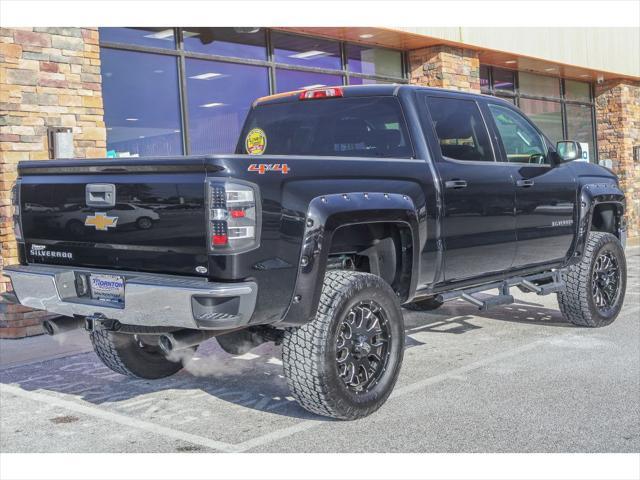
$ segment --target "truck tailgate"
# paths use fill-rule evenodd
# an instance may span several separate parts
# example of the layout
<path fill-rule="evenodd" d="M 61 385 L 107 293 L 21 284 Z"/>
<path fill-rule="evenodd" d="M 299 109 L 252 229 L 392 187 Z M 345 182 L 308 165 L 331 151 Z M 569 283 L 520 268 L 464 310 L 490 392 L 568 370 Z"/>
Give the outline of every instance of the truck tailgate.
<path fill-rule="evenodd" d="M 202 162 L 175 159 L 124 161 L 120 159 L 116 164 L 109 160 L 97 161 L 70 161 L 20 165 L 20 200 L 26 259 L 30 263 L 40 263 L 206 276 L 206 269 L 196 268 L 207 264 L 206 222 L 205 215 L 205 172 Z"/>

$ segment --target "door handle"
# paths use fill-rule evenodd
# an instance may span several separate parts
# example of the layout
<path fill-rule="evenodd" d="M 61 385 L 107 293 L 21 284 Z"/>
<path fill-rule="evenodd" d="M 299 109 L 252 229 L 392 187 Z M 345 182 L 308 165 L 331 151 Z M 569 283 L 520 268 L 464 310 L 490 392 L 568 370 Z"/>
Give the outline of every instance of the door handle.
<path fill-rule="evenodd" d="M 532 180 L 517 180 L 516 184 L 518 187 L 522 187 L 525 188 L 533 186 L 535 182 Z"/>
<path fill-rule="evenodd" d="M 455 180 L 446 181 L 445 184 L 445 188 L 450 189 L 459 189 L 466 188 L 468 185 L 466 180 L 455 179 Z"/>

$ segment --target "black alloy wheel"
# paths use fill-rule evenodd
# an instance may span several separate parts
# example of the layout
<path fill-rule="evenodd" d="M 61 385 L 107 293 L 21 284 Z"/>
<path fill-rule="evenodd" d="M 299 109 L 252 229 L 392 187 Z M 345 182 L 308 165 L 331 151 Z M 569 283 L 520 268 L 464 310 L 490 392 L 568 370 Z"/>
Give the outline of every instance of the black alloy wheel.
<path fill-rule="evenodd" d="M 620 292 L 620 268 L 615 256 L 612 251 L 605 250 L 599 254 L 594 263 L 592 278 L 592 292 L 594 303 L 601 315 L 607 315 L 617 302 Z"/>
<path fill-rule="evenodd" d="M 391 339 L 391 334 L 385 313 L 381 306 L 374 301 L 367 301 L 353 307 L 342 321 L 339 328 L 336 343 L 336 361 L 339 376 L 344 382 L 348 389 L 356 393 L 365 392 L 377 384 L 386 367 L 389 356 L 389 343 Z"/>

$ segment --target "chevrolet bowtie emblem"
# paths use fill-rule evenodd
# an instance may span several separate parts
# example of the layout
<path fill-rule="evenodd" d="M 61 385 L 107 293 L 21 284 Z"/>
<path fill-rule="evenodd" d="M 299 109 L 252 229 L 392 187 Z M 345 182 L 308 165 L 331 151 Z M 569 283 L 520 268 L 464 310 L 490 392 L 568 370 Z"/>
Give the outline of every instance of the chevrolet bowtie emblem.
<path fill-rule="evenodd" d="M 112 217 L 103 212 L 96 212 L 94 215 L 90 215 L 86 217 L 84 225 L 87 226 L 92 226 L 101 231 L 107 231 L 111 227 L 116 227 L 118 217 Z"/>

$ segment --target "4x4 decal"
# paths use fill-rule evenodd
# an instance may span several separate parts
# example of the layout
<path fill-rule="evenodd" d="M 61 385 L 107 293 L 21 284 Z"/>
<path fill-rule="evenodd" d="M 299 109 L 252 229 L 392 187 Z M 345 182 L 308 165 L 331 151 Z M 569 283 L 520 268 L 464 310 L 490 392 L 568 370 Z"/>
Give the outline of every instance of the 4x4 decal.
<path fill-rule="evenodd" d="M 266 164 L 261 163 L 261 164 L 250 164 L 247 170 L 251 172 L 257 172 L 261 175 L 271 171 L 276 172 L 280 172 L 283 174 L 288 174 L 290 170 L 287 164 L 278 164 L 280 163 L 272 164 Z"/>

